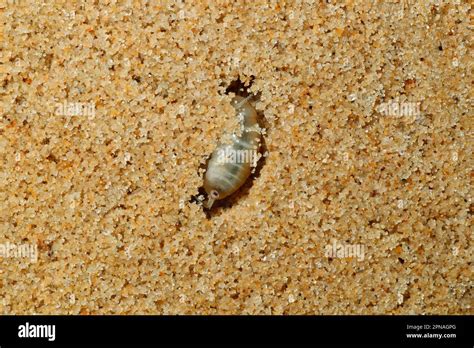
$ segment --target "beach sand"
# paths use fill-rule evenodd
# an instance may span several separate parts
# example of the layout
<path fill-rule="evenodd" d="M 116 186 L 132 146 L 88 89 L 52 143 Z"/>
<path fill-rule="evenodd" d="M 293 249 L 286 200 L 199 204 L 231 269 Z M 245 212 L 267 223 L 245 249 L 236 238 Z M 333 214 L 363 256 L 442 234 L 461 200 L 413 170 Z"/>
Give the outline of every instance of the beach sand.
<path fill-rule="evenodd" d="M 47 1 L 43 4 L 18 0 L 3 0 L 0 5 L 1 41 L 0 86 L 0 270 L 0 313 L 10 314 L 472 314 L 472 110 L 472 31 L 468 30 L 472 10 L 469 1 L 251 1 L 101 2 Z M 208 213 L 202 208 L 202 186 L 206 160 L 224 136 L 238 127 L 228 87 L 240 80 L 255 97 L 254 104 L 266 127 L 260 168 L 241 191 Z"/>

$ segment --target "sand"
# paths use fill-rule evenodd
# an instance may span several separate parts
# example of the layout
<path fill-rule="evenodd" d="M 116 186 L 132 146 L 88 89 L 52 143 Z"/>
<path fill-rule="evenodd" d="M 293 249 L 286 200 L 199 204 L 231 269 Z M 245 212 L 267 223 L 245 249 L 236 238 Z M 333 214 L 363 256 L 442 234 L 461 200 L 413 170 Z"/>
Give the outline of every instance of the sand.
<path fill-rule="evenodd" d="M 1 39 L 0 94 L 0 314 L 472 314 L 473 291 L 472 256 L 472 33 L 469 22 L 473 15 L 469 1 L 178 1 L 174 2 L 116 1 L 91 2 L 3 0 L 0 6 Z M 265 147 L 259 170 L 239 193 L 207 214 L 200 202 L 206 160 L 221 139 L 238 125 L 227 88 L 239 79 L 257 99 L 254 104 L 266 123 Z"/>

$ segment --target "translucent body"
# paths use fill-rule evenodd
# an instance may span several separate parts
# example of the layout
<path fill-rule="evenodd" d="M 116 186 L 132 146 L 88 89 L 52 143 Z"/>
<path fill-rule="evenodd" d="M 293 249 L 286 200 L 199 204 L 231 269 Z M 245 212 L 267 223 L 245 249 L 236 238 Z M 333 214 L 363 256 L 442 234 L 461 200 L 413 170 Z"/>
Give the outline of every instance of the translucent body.
<path fill-rule="evenodd" d="M 232 144 L 224 144 L 218 146 L 211 156 L 204 179 L 204 187 L 208 195 L 208 201 L 207 205 L 209 209 L 215 201 L 227 197 L 239 189 L 251 174 L 252 164 L 256 162 L 256 157 L 259 146 L 260 139 L 260 135 L 257 112 L 249 102 L 243 97 L 237 96 L 233 99 L 232 103 L 238 115 L 242 115 L 242 135 L 235 138 Z"/>

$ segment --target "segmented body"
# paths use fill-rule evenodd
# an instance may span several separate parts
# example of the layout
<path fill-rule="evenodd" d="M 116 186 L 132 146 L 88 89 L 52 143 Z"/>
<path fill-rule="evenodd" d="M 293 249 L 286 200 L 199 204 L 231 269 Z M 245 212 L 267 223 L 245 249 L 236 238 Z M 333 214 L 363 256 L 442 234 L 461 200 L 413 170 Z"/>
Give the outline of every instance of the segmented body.
<path fill-rule="evenodd" d="M 230 144 L 219 145 L 213 153 L 210 158 L 204 180 L 204 187 L 208 195 L 208 208 L 210 208 L 215 200 L 222 199 L 230 195 L 239 189 L 251 174 L 252 166 L 255 165 L 261 137 L 258 121 L 258 116 L 256 111 L 246 98 L 236 96 L 232 102 L 237 114 L 242 116 L 242 133 L 240 137 L 235 137 L 234 142 Z"/>

